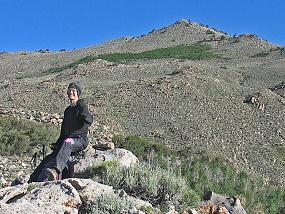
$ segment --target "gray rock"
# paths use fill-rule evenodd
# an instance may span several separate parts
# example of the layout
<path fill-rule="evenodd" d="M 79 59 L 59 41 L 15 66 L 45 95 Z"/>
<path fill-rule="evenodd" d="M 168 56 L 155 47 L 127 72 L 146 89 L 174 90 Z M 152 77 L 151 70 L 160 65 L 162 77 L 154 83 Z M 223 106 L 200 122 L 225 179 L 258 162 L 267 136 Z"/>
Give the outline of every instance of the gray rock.
<path fill-rule="evenodd" d="M 246 214 L 246 212 L 243 207 L 242 207 L 239 199 L 235 197 L 226 197 L 215 193 L 211 191 L 207 191 L 203 197 L 203 201 L 204 199 L 207 204 L 209 202 L 214 204 L 216 205 L 223 206 L 232 214 Z"/>
<path fill-rule="evenodd" d="M 140 209 L 144 207 L 152 207 L 152 205 L 147 201 L 142 200 L 131 196 L 128 196 L 131 201 L 133 201 L 134 204 L 137 209 Z"/>
<path fill-rule="evenodd" d="M 90 179 L 80 179 L 72 178 L 65 180 L 68 182 L 77 190 L 84 204 L 88 204 L 96 201 L 97 197 L 103 194 L 113 193 L 113 188 L 109 186 L 101 184 Z"/>
<path fill-rule="evenodd" d="M 129 167 L 134 165 L 138 162 L 138 158 L 131 152 L 127 150 L 118 148 L 111 150 L 99 151 L 101 150 L 96 150 L 90 146 L 89 146 L 86 151 L 83 158 L 79 157 L 76 162 L 77 162 L 75 166 L 74 165 L 75 174 L 77 175 L 81 175 L 90 167 L 103 161 L 110 161 L 115 160 L 119 162 L 122 166 Z"/>
<path fill-rule="evenodd" d="M 139 209 L 143 207 L 152 207 L 152 206 L 149 202 L 145 201 L 129 196 L 122 190 L 117 191 L 115 190 L 110 186 L 104 185 L 94 181 L 90 179 L 83 179 L 72 178 L 65 180 L 68 182 L 77 190 L 79 194 L 83 204 L 88 204 L 96 202 L 97 198 L 102 195 L 107 194 L 117 194 L 121 197 L 126 197 L 130 199 L 136 207 L 133 207 L 133 210 L 136 209 L 138 214 L 139 213 L 137 209 Z"/>
<path fill-rule="evenodd" d="M 99 158 L 102 157 L 106 158 L 104 159 L 109 161 L 113 160 L 117 160 L 122 166 L 128 167 L 133 166 L 137 163 L 138 163 L 138 158 L 131 152 L 125 149 L 123 149 L 117 148 L 113 150 L 101 151 L 96 151 L 98 155 Z"/>
<path fill-rule="evenodd" d="M 0 207 L 0 213 L 12 214 L 17 213 L 48 213 L 52 214 L 57 213 L 68 213 L 73 214 L 78 213 L 78 208 L 82 203 L 79 195 L 75 188 L 67 181 L 56 181 L 58 182 L 35 183 L 20 185 L 13 187 L 9 187 L 12 189 L 7 189 L 1 202 Z M 35 188 L 30 191 L 28 189 L 32 188 L 34 184 Z M 2 190 L 3 193 L 6 190 Z"/>
<path fill-rule="evenodd" d="M 27 175 L 25 176 L 20 176 L 15 179 L 11 184 L 11 186 L 15 186 L 21 184 L 27 183 L 29 179 L 29 176 Z"/>
<path fill-rule="evenodd" d="M 0 203 L 6 203 L 13 200 L 13 199 L 19 197 L 17 196 L 22 195 L 26 193 L 28 188 L 28 184 L 27 183 L 23 185 L 19 185 L 12 187 L 8 187 L 0 189 Z"/>
<path fill-rule="evenodd" d="M 136 207 L 131 207 L 130 210 L 129 208 L 127 213 L 130 214 L 138 214 L 138 211 Z"/>
<path fill-rule="evenodd" d="M 10 214 L 20 213 L 23 214 L 32 214 L 30 213 L 36 214 L 40 214 L 40 212 L 37 207 L 33 204 L 29 202 L 25 201 L 20 202 L 11 204 L 0 203 L 0 211 L 1 213 Z M 49 212 L 44 212 L 47 213 Z"/>
<path fill-rule="evenodd" d="M 102 195 L 115 194 L 115 192 L 111 186 L 104 185 L 89 179 L 80 179 L 73 178 L 60 181 L 24 184 L 0 189 L 0 213 L 10 214 L 19 213 L 51 213 L 49 214 L 58 213 L 78 213 L 78 208 L 83 204 L 88 204 L 96 202 L 97 198 Z M 149 203 L 129 196 L 125 194 L 121 197 L 126 197 L 133 201 L 135 206 L 127 213 L 143 213 L 138 211 L 141 207 L 149 206 L 152 207 Z"/>
<path fill-rule="evenodd" d="M 102 141 L 93 146 L 94 149 L 101 150 L 115 149 L 115 145 L 113 144 L 115 143 Z"/>

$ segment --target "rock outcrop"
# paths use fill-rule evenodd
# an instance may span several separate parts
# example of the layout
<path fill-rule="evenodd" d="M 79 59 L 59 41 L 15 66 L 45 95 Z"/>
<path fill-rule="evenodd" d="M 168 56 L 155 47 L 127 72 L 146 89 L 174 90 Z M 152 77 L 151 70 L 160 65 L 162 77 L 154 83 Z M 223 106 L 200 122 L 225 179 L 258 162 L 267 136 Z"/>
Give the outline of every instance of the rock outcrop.
<path fill-rule="evenodd" d="M 207 191 L 209 192 L 206 192 L 203 198 L 204 201 L 198 206 L 194 209 L 189 210 L 184 212 L 187 214 L 201 214 L 199 213 L 208 214 L 246 214 L 246 212 L 242 206 L 241 207 L 241 203 L 239 199 L 235 197 L 226 197 L 215 193 L 211 191 Z"/>
<path fill-rule="evenodd" d="M 0 190 L 0 213 L 11 214 L 17 213 L 28 214 L 32 213 L 37 214 L 43 213 L 52 214 L 56 213 L 61 214 L 76 214 L 82 206 L 95 202 L 97 198 L 105 194 L 115 194 L 115 193 L 112 187 L 95 182 L 90 179 L 67 179 L 59 181 L 24 184 L 11 187 L 7 187 Z M 148 203 L 125 195 L 121 197 L 127 197 L 132 201 L 138 211 L 143 206 L 152 206 Z"/>
<path fill-rule="evenodd" d="M 127 167 L 134 166 L 137 162 L 138 164 L 138 158 L 131 152 L 127 150 L 119 148 L 112 149 L 106 150 L 101 150 L 95 149 L 91 146 L 88 146 L 88 147 L 82 156 L 77 156 L 75 159 L 75 167 L 74 165 L 75 176 L 80 177 L 84 176 L 85 171 L 90 167 L 94 165 L 102 163 L 104 161 L 116 161 L 123 166 Z"/>
<path fill-rule="evenodd" d="M 114 190 L 111 186 L 104 185 L 89 179 L 84 179 L 72 178 L 53 182 L 27 183 L 27 179 L 23 179 L 20 177 L 13 182 L 14 186 L 8 187 L 0 189 L 0 213 L 5 213 L 9 214 L 16 213 L 71 213 L 78 213 L 78 210 L 83 206 L 94 203 L 96 202 L 97 198 L 103 195 L 112 195 L 116 194 L 121 197 L 127 197 L 136 206 L 131 209 L 139 210 L 140 207 L 144 207 L 151 206 L 151 204 L 136 198 L 127 195 L 123 190 L 121 191 Z M 80 176 L 82 177 L 88 168 L 94 165 L 99 164 L 105 161 L 116 161 L 123 166 L 128 167 L 133 166 L 138 162 L 138 158 L 131 152 L 127 150 L 118 148 L 110 149 L 98 150 L 101 145 L 93 146 L 90 145 L 82 154 L 75 157 L 75 176 Z"/>
<path fill-rule="evenodd" d="M 131 152 L 127 150 L 118 148 L 110 149 L 106 150 L 105 146 L 101 147 L 100 145 L 94 146 L 90 145 L 83 154 L 77 156 L 75 166 L 75 176 L 81 178 L 71 178 L 63 180 L 51 182 L 31 183 L 25 183 L 26 179 L 16 179 L 13 186 L 0 189 L 0 213 L 5 213 L 9 214 L 16 213 L 62 213 L 78 213 L 81 208 L 93 204 L 106 195 L 120 197 L 132 202 L 133 206 L 127 210 L 123 209 L 121 213 L 145 213 L 139 209 L 145 207 L 153 207 L 150 203 L 128 195 L 124 190 L 115 190 L 111 187 L 94 181 L 88 178 L 88 173 L 86 174 L 88 168 L 106 161 L 116 161 L 121 165 L 127 167 L 135 166 L 139 159 Z M 198 214 L 202 213 L 205 214 L 244 214 L 246 213 L 241 204 L 238 198 L 232 197 L 225 197 L 208 191 L 203 198 L 204 201 L 194 209 L 184 211 L 185 214 L 193 213 Z M 168 213 L 171 214 L 178 214 L 174 206 L 171 206 Z M 99 148 L 104 150 L 97 150 Z"/>
<path fill-rule="evenodd" d="M 5 108 L 1 107 L 0 110 L 0 115 L 11 116 L 21 119 L 29 119 L 29 120 L 43 123 L 47 123 L 52 124 L 57 126 L 61 125 L 61 124 L 63 120 L 63 115 L 56 114 L 52 114 L 45 112 L 38 112 L 34 110 L 30 111 L 30 110 L 19 109 L 11 108 Z"/>
<path fill-rule="evenodd" d="M 19 185 L 13 187 L 9 187 L 2 189 L 4 197 L 0 201 L 0 213 L 12 214 L 13 213 L 47 213 L 51 214 L 58 213 L 78 213 L 78 209 L 82 203 L 79 195 L 75 188 L 67 181 L 55 181 L 57 182 L 39 183 L 35 183 Z"/>

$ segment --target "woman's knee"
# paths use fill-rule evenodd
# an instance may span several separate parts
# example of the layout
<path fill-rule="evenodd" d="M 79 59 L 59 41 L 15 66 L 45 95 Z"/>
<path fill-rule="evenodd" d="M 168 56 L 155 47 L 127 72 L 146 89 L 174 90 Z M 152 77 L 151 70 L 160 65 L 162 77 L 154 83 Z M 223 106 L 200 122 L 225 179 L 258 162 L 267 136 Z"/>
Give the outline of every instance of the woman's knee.
<path fill-rule="evenodd" d="M 71 138 L 67 138 L 64 140 L 64 144 L 74 144 L 74 140 Z"/>

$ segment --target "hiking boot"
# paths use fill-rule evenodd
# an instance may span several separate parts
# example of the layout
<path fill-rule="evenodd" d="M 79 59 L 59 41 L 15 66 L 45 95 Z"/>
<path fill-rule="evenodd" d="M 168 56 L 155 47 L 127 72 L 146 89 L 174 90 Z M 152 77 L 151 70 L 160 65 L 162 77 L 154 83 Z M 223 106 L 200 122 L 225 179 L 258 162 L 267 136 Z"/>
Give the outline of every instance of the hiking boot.
<path fill-rule="evenodd" d="M 54 181 L 58 179 L 58 174 L 56 170 L 51 168 L 47 168 L 47 177 L 48 181 Z"/>

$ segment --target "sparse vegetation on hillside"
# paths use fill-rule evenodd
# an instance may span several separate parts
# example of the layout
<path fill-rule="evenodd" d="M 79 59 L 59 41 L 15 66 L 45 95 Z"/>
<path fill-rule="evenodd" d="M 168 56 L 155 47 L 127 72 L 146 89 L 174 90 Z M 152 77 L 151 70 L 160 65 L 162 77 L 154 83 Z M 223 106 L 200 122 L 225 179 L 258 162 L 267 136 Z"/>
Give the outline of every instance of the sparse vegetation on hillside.
<path fill-rule="evenodd" d="M 34 122 L 27 120 L 18 119 L 13 117 L 0 117 L 0 155 L 18 155 L 20 156 L 25 154 L 30 155 L 36 150 L 42 146 L 40 145 L 47 145 L 50 143 L 55 141 L 58 134 L 57 128 L 50 125 L 45 125 Z"/>
<path fill-rule="evenodd" d="M 276 187 L 266 183 L 260 178 L 253 178 L 244 171 L 236 171 L 234 167 L 221 157 L 212 154 L 206 151 L 198 154 L 191 154 L 191 151 L 187 149 L 177 152 L 167 148 L 168 147 L 151 142 L 144 138 L 136 136 L 131 136 L 124 138 L 121 136 L 116 136 L 114 139 L 115 144 L 130 150 L 143 161 L 152 161 L 152 164 L 157 165 L 163 169 L 172 169 L 181 177 L 178 179 L 186 179 L 189 190 L 190 189 L 201 197 L 205 191 L 210 190 L 223 195 L 234 196 L 241 198 L 243 205 L 248 213 L 265 213 L 274 214 L 279 213 L 281 209 L 285 206 L 285 189 L 282 187 Z"/>
<path fill-rule="evenodd" d="M 40 53 L 49 53 L 50 50 L 48 49 L 41 49 L 37 51 Z"/>
<path fill-rule="evenodd" d="M 130 200 L 126 198 L 118 196 L 118 195 L 109 193 L 101 196 L 96 200 L 96 203 L 90 204 L 89 204 L 85 207 L 81 208 L 80 213 L 89 214 L 117 214 L 121 212 L 122 210 L 126 210 L 130 207 L 134 205 L 134 203 Z"/>
<path fill-rule="evenodd" d="M 167 203 L 170 202 L 181 209 L 185 209 L 189 206 L 195 205 L 200 199 L 196 193 L 187 184 L 187 180 L 177 171 L 172 170 L 170 167 L 166 169 L 154 164 L 140 163 L 134 167 L 125 168 L 115 164 L 109 164 L 103 163 L 103 165 L 95 166 L 91 169 L 91 173 L 95 179 L 104 184 L 112 186 L 116 189 L 124 189 L 129 194 L 151 202 L 155 206 L 163 210 L 167 210 Z M 103 166 L 104 170 L 101 170 Z"/>
<path fill-rule="evenodd" d="M 99 55 L 98 58 L 113 62 L 119 62 L 127 60 L 149 59 L 173 58 L 180 59 L 187 59 L 198 60 L 215 58 L 220 57 L 218 54 L 214 54 L 211 50 L 211 46 L 207 44 L 196 44 L 192 45 L 180 45 L 173 47 L 167 48 L 163 48 L 155 49 L 150 51 L 146 51 L 141 53 L 121 53 L 107 54 Z"/>
<path fill-rule="evenodd" d="M 180 45 L 172 47 L 156 49 L 139 53 L 119 53 L 101 54 L 97 56 L 89 56 L 85 57 L 67 65 L 55 68 L 49 69 L 47 72 L 49 73 L 60 72 L 66 69 L 69 69 L 85 63 L 91 62 L 97 59 L 101 59 L 112 62 L 123 62 L 131 60 L 148 59 L 160 59 L 165 58 L 186 59 L 199 60 L 217 58 L 221 57 L 220 55 L 212 52 L 212 47 L 208 44 L 204 44 L 198 43 L 191 45 Z"/>
<path fill-rule="evenodd" d="M 127 138 L 121 137 L 122 147 L 128 147 L 146 162 L 156 163 L 160 168 L 165 169 L 171 161 L 182 164 L 175 168 L 180 169 L 180 175 L 187 180 L 187 185 L 201 196 L 204 190 L 210 189 L 224 195 L 235 195 L 240 197 L 248 213 L 277 213 L 281 206 L 284 210 L 284 188 L 274 187 L 272 183 L 285 187 L 284 167 L 285 169 L 284 147 L 285 132 L 284 128 L 285 104 L 285 93 L 283 81 L 285 74 L 285 48 L 272 44 L 253 36 L 238 35 L 228 36 L 221 42 L 222 36 L 219 32 L 211 33 L 197 24 L 189 24 L 183 21 L 141 37 L 114 40 L 97 46 L 65 52 L 53 52 L 42 54 L 36 52 L 0 53 L 1 82 L 0 93 L 3 107 L 18 108 L 55 113 L 59 113 L 66 103 L 63 87 L 70 81 L 79 78 L 84 89 L 84 93 L 97 122 L 104 124 L 100 130 L 96 126 L 92 127 L 92 142 L 102 132 L 107 139 L 110 132 L 148 136 L 172 148 L 188 148 L 180 152 L 165 149 L 159 156 L 162 146 L 154 145 L 145 139 L 134 136 Z M 219 53 L 223 54 L 221 59 L 200 61 L 184 60 L 143 58 L 146 50 L 160 50 L 160 57 L 164 52 L 198 42 L 202 45 L 210 44 L 208 52 L 215 54 Z M 21 170 L 9 168 L 2 168 L 1 172 L 5 179 L 15 176 Z M 261 96 L 258 102 L 244 102 L 245 98 L 260 92 Z M 7 161 L 18 165 L 18 156 L 2 158 Z M 101 62 L 100 56 L 126 64 Z M 19 133 L 10 128 L 10 137 Z M 213 153 L 226 157 L 229 162 L 217 157 Z M 5 153 L 7 144 L 2 139 L 0 144 L 5 146 Z M 137 147 L 142 141 L 146 141 L 145 146 Z M 235 163 L 236 170 L 228 163 Z M 266 177 L 266 183 L 259 176 Z M 262 104 L 266 108 L 259 108 Z M 13 145 L 10 149 L 14 152 Z M 12 172 L 5 175 L 6 171 Z M 133 54 L 127 55 L 127 51 Z"/>
<path fill-rule="evenodd" d="M 89 204 L 85 206 L 80 207 L 79 213 L 84 214 L 116 214 L 120 213 L 124 210 L 127 210 L 132 207 L 135 207 L 135 203 L 129 198 L 125 196 L 127 195 L 123 195 L 116 193 L 110 193 L 106 194 L 103 194 L 99 197 L 97 199 L 95 203 Z M 161 214 L 160 210 L 153 208 L 149 206 L 144 206 L 139 208 L 141 210 L 148 214 Z"/>
<path fill-rule="evenodd" d="M 131 151 L 138 157 L 142 160 L 147 162 L 150 158 L 151 153 L 155 153 L 156 157 L 165 157 L 163 156 L 175 157 L 178 155 L 176 151 L 170 149 L 164 145 L 160 144 L 150 141 L 145 138 L 134 135 L 132 135 L 125 137 L 120 135 L 116 135 L 113 139 L 114 142 L 117 147 L 121 147 Z"/>
<path fill-rule="evenodd" d="M 269 52 L 262 52 L 255 54 L 252 56 L 253 58 L 260 57 L 264 57 L 268 56 Z"/>

